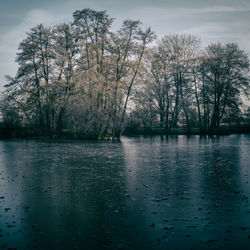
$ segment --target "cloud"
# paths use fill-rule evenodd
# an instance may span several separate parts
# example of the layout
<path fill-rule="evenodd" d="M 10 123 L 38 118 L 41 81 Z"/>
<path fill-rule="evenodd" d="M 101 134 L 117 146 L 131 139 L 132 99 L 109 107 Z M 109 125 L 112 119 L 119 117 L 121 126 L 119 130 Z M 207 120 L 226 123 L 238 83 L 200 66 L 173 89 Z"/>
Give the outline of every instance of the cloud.
<path fill-rule="evenodd" d="M 250 30 L 249 26 L 247 22 L 230 22 L 232 23 L 226 22 L 218 22 L 218 20 L 214 22 L 209 22 L 195 25 L 188 29 L 183 30 L 184 33 L 191 33 L 201 37 L 203 42 L 205 46 L 206 45 L 213 42 L 217 42 L 219 41 L 224 43 L 231 42 L 238 43 L 241 49 L 242 49 L 247 52 L 250 57 L 250 48 L 249 44 L 250 36 Z"/>
<path fill-rule="evenodd" d="M 0 42 L 0 52 L 2 53 L 6 52 L 10 52 L 17 49 L 18 44 L 20 43 L 22 39 L 26 36 L 26 32 L 27 32 L 33 27 L 41 23 L 45 24 L 46 25 L 50 25 L 56 22 L 56 20 L 49 12 L 42 10 L 37 9 L 29 12 L 25 17 L 22 22 L 9 31 L 4 34 L 3 35 Z"/>
<path fill-rule="evenodd" d="M 174 10 L 179 11 L 183 12 L 181 13 L 192 14 L 200 14 L 219 13 L 217 12 L 221 13 L 236 12 L 243 12 L 250 11 L 250 7 L 246 7 L 246 8 L 238 6 L 224 6 L 222 5 L 220 6 L 203 7 L 199 8 L 177 8 Z"/>
<path fill-rule="evenodd" d="M 173 8 L 158 8 L 160 7 L 150 8 L 146 7 L 139 10 L 141 11 L 135 10 L 129 14 L 132 16 L 137 12 L 137 16 L 142 20 L 144 24 L 151 26 L 154 31 L 161 37 L 167 34 L 180 33 L 190 33 L 199 36 L 205 45 L 206 45 L 212 42 L 216 42 L 220 41 L 225 43 L 228 42 L 235 42 L 250 55 L 250 48 L 249 44 L 250 36 L 250 30 L 249 26 L 250 20 L 250 5 L 244 6 L 241 5 L 237 6 L 219 6 L 188 8 L 177 7 Z"/>

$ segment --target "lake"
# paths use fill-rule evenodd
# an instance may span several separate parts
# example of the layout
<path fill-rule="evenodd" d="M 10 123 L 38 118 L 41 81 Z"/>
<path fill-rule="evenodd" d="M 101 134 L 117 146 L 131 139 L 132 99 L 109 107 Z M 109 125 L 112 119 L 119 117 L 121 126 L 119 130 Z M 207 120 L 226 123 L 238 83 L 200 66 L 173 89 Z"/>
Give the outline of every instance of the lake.
<path fill-rule="evenodd" d="M 212 249 L 250 249 L 250 207 L 249 202 L 250 186 L 250 134 L 216 137 L 185 136 L 157 137 L 122 137 L 121 142 L 67 141 L 48 142 L 39 140 L 0 140 L 0 248 L 37 249 Z"/>

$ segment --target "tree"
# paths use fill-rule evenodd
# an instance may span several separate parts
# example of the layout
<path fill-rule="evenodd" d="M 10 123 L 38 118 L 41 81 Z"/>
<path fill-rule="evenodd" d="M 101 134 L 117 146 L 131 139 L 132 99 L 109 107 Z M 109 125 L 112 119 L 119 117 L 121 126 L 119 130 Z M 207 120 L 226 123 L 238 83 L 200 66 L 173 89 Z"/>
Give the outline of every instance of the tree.
<path fill-rule="evenodd" d="M 16 60 L 19 66 L 17 74 L 14 78 L 8 77 L 9 82 L 6 86 L 9 98 L 11 97 L 14 102 L 22 109 L 27 119 L 32 127 L 39 127 L 39 132 L 43 133 L 45 132 L 50 134 L 51 130 L 51 124 L 53 108 L 53 97 L 51 93 L 52 90 L 50 86 L 50 76 L 52 73 L 52 67 L 51 62 L 54 58 L 51 46 L 52 36 L 51 29 L 46 28 L 42 25 L 38 25 L 37 27 L 31 29 L 30 33 L 28 33 L 26 38 L 20 43 L 19 49 Z"/>
<path fill-rule="evenodd" d="M 24 40 L 20 43 L 17 55 L 18 70 L 15 77 L 7 77 L 8 81 L 2 101 L 1 107 L 6 123 L 29 127 L 38 135 L 53 136 L 61 135 L 65 127 L 74 137 L 91 138 L 119 138 L 122 134 L 127 118 L 136 119 L 136 124 L 141 123 L 153 129 L 159 116 L 160 125 L 168 135 L 171 128 L 175 127 L 184 122 L 190 132 L 192 126 L 199 126 L 200 132 L 217 129 L 222 118 L 226 115 L 231 119 L 235 119 L 235 113 L 239 111 L 241 102 L 241 95 L 249 90 L 249 81 L 248 77 L 249 63 L 246 54 L 234 44 L 210 44 L 202 55 L 200 51 L 200 41 L 194 35 L 174 35 L 166 36 L 154 46 L 149 47 L 155 37 L 150 28 L 143 29 L 141 22 L 137 20 L 125 20 L 119 30 L 112 33 L 111 28 L 113 20 L 105 11 L 97 11 L 89 9 L 84 9 L 73 12 L 73 22 L 65 23 L 52 27 L 46 27 L 41 24 L 31 29 Z M 12 119 L 15 115 L 18 119 Z"/>
<path fill-rule="evenodd" d="M 119 138 L 122 134 L 124 128 L 124 124 L 127 107 L 130 95 L 131 95 L 132 88 L 136 80 L 137 75 L 140 69 L 141 63 L 146 49 L 148 44 L 154 39 L 154 34 L 149 27 L 144 32 L 140 27 L 135 34 L 137 39 L 137 42 L 135 48 L 137 53 L 132 56 L 136 58 L 133 62 L 133 67 L 130 67 L 130 74 L 128 78 L 127 79 L 127 83 L 128 83 L 125 90 L 125 101 L 122 110 L 120 121 L 118 125 L 118 129 L 113 135 Z M 125 23 L 127 26 L 129 34 L 131 33 L 131 27 L 135 26 L 134 25 L 134 22 L 129 21 L 128 24 Z"/>
<path fill-rule="evenodd" d="M 55 98 L 54 103 L 54 125 L 53 123 L 54 131 L 58 134 L 60 134 L 63 126 L 63 119 L 68 105 L 70 101 L 70 97 L 74 94 L 76 85 L 76 77 L 75 77 L 80 49 L 79 38 L 78 32 L 72 24 L 73 23 L 63 24 L 54 27 L 53 32 L 53 51 L 55 60 L 54 62 L 53 79 L 54 77 L 53 86 L 54 94 Z"/>
<path fill-rule="evenodd" d="M 160 120 L 160 127 L 165 127 L 166 135 L 170 127 L 170 114 L 173 102 L 173 91 L 171 79 L 169 72 L 167 60 L 167 55 L 160 47 L 156 47 L 151 49 L 144 61 L 145 70 L 147 77 L 144 82 L 145 82 L 144 91 L 143 89 L 144 95 L 148 96 L 150 111 L 155 110 L 155 112 L 159 114 Z"/>
<path fill-rule="evenodd" d="M 209 45 L 206 50 L 206 57 L 203 59 L 202 66 L 204 73 L 205 83 L 206 87 L 206 91 L 209 96 L 210 104 L 212 112 L 209 125 L 210 132 L 218 128 L 221 120 L 225 113 L 231 109 L 239 108 L 241 102 L 241 98 L 242 94 L 246 94 L 249 89 L 249 80 L 248 76 L 249 70 L 249 61 L 247 55 L 244 51 L 240 50 L 237 44 L 229 43 L 224 45 L 220 43 Z"/>
<path fill-rule="evenodd" d="M 190 82 L 190 71 L 192 67 L 194 59 L 196 58 L 200 46 L 200 42 L 198 38 L 192 35 L 187 35 L 175 35 L 165 36 L 162 41 L 160 46 L 162 51 L 166 52 L 168 63 L 167 61 L 169 71 L 172 79 L 174 89 L 174 93 L 175 97 L 173 111 L 171 121 L 173 127 L 177 126 L 179 115 L 181 110 L 183 110 L 186 120 L 187 127 L 190 129 L 189 118 L 190 95 L 189 94 L 191 89 Z"/>
<path fill-rule="evenodd" d="M 144 64 L 149 79 L 147 87 L 149 88 L 150 96 L 154 105 L 158 111 L 160 118 L 160 123 L 162 127 L 164 123 L 166 133 L 168 133 L 171 127 L 176 127 L 179 120 L 179 115 L 182 110 L 186 120 L 187 127 L 190 129 L 190 107 L 192 104 L 192 99 L 193 95 L 192 86 L 191 72 L 199 51 L 200 42 L 195 36 L 189 35 L 172 35 L 170 36 L 166 36 L 162 39 L 160 41 L 157 46 L 152 49 Z"/>
<path fill-rule="evenodd" d="M 86 104 L 89 108 L 86 112 L 87 121 L 85 120 L 89 125 L 85 126 L 84 133 L 91 133 L 95 137 L 100 137 L 107 136 L 119 138 L 122 134 L 127 107 L 132 88 L 136 79 L 146 47 L 153 38 L 153 34 L 149 28 L 143 32 L 140 21 L 125 20 L 121 28 L 116 32 L 111 32 L 109 29 L 112 23 L 113 19 L 108 16 L 105 11 L 98 12 L 88 9 L 74 12 L 74 23 L 79 30 L 81 40 L 83 45 L 78 70 L 79 74 L 85 94 Z"/>

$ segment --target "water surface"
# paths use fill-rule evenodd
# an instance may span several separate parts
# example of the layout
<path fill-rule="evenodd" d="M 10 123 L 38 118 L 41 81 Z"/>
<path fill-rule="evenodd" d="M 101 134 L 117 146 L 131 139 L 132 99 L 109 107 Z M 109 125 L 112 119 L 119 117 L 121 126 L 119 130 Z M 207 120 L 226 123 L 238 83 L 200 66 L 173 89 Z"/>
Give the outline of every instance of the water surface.
<path fill-rule="evenodd" d="M 0 141 L 0 248 L 37 249 L 204 249 L 249 249 L 250 243 L 250 207 L 249 202 L 250 135 L 231 135 L 213 138 L 194 136 L 151 137 L 122 138 L 122 143 L 81 141 L 65 142 L 47 142 L 31 140 L 12 140 Z"/>

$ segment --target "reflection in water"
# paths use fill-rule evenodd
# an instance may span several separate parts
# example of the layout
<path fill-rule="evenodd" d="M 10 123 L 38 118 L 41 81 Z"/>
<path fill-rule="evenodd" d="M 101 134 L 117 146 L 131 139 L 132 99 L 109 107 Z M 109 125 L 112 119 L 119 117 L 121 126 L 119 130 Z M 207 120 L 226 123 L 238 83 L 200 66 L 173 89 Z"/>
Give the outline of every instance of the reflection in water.
<path fill-rule="evenodd" d="M 61 142 L 51 143 L 47 142 L 18 140 L 0 142 L 0 247 L 15 247 L 23 249 L 78 249 L 161 249 L 172 248 L 181 249 L 194 248 L 198 249 L 211 248 L 247 248 L 250 242 L 250 211 L 248 200 L 250 189 L 248 183 L 250 135 L 233 135 L 222 137 L 214 137 L 184 136 L 123 138 L 121 143 L 101 142 Z"/>

